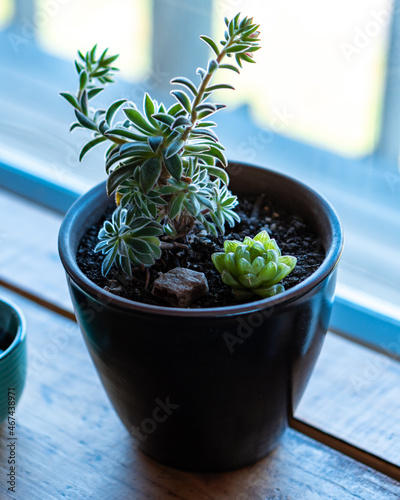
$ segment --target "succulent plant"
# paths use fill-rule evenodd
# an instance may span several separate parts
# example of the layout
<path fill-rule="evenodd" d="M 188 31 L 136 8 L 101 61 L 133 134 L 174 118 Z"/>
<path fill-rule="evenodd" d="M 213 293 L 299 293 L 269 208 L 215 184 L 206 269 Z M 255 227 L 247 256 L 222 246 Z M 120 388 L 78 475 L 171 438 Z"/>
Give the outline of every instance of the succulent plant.
<path fill-rule="evenodd" d="M 256 295 L 265 298 L 275 295 L 284 291 L 283 285 L 279 284 L 295 267 L 297 259 L 291 256 L 282 256 L 275 239 L 271 239 L 266 230 L 259 232 L 254 238 L 245 237 L 243 241 L 229 240 L 224 241 L 224 252 L 217 252 L 212 255 L 212 260 L 224 283 L 232 288 L 233 295 L 239 300 L 247 300 L 252 298 Z"/>
<path fill-rule="evenodd" d="M 99 242 L 95 248 L 96 253 L 101 251 L 106 256 L 102 264 L 102 271 L 103 275 L 107 275 L 116 260 L 119 266 L 127 275 L 131 276 L 131 264 L 141 264 L 152 265 L 161 255 L 159 235 L 163 233 L 162 226 L 148 218 L 144 217 L 134 217 L 134 212 L 120 207 L 114 211 L 111 221 L 105 221 L 104 225 L 101 229 L 98 236 Z"/>
<path fill-rule="evenodd" d="M 217 125 L 208 118 L 225 106 L 209 100 L 212 94 L 219 89 L 234 89 L 231 85 L 223 83 L 212 85 L 211 80 L 218 69 L 239 72 L 243 62 L 254 62 L 251 54 L 259 49 L 258 26 L 248 17 L 241 18 L 239 13 L 231 21 L 225 18 L 226 28 L 223 40 L 218 44 L 206 35 L 200 38 L 214 51 L 214 57 L 208 62 L 207 69 L 197 68 L 200 81 L 197 85 L 186 77 L 178 77 L 171 80 L 172 85 L 178 85 L 181 89 L 170 92 L 176 102 L 168 108 L 145 93 L 142 112 L 131 101 L 120 99 L 111 104 L 107 110 L 101 109 L 96 110 L 91 107 L 92 100 L 110 83 L 117 68 L 113 66 L 117 56 L 109 56 L 105 50 L 98 59 L 95 47 L 84 55 L 81 51 L 75 65 L 79 78 L 77 95 L 65 92 L 61 94 L 73 107 L 77 121 L 72 124 L 71 130 L 82 128 L 92 132 L 92 138 L 83 148 L 80 154 L 80 160 L 94 147 L 107 141 L 110 145 L 106 153 L 105 166 L 108 175 L 107 190 L 109 195 L 115 193 L 116 201 L 126 212 L 119 210 L 112 222 L 106 222 L 99 235 L 100 242 L 96 249 L 108 254 L 102 271 L 106 274 L 114 263 L 129 275 L 131 266 L 142 264 L 149 267 L 159 255 L 151 245 L 141 246 L 143 253 L 130 246 L 137 244 L 137 238 L 131 238 L 126 219 L 138 217 L 148 222 L 146 229 L 153 222 L 163 229 L 161 234 L 174 240 L 189 234 L 197 224 L 201 226 L 210 234 L 224 233 L 226 222 L 231 228 L 240 217 L 233 211 L 238 202 L 228 189 L 229 179 L 224 169 L 227 165 L 224 149 L 212 129 Z M 225 58 L 234 59 L 236 64 L 222 63 Z M 122 120 L 116 120 L 118 114 L 122 115 Z"/>

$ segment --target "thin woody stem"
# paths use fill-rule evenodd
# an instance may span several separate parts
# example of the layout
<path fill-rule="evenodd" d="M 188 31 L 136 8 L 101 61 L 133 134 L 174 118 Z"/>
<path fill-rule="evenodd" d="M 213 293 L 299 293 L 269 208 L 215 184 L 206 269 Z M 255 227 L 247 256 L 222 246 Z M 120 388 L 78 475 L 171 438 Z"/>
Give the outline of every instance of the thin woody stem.
<path fill-rule="evenodd" d="M 192 109 L 190 117 L 190 121 L 193 122 L 191 126 L 186 128 L 182 136 L 182 140 L 186 141 L 190 133 L 194 127 L 196 123 L 198 114 L 196 108 L 202 101 L 203 97 L 215 71 L 209 71 L 204 78 L 198 88 L 198 92 L 192 104 Z M 216 60 L 219 66 L 222 60 L 226 54 L 226 50 L 231 46 L 234 41 L 234 37 L 230 38 L 224 48 L 217 57 Z"/>

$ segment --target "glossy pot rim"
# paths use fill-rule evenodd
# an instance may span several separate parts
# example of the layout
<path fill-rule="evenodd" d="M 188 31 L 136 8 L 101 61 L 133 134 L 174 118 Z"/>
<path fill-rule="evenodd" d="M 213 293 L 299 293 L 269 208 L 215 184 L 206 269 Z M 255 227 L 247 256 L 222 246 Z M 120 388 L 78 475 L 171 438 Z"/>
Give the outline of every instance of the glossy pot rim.
<path fill-rule="evenodd" d="M 59 235 L 59 252 L 62 263 L 67 274 L 75 284 L 82 288 L 85 292 L 97 300 L 117 309 L 126 309 L 138 312 L 167 316 L 194 317 L 216 317 L 246 314 L 269 308 L 282 307 L 304 296 L 316 288 L 334 271 L 341 257 L 344 242 L 342 226 L 336 212 L 332 206 L 324 197 L 308 186 L 294 178 L 269 169 L 240 162 L 230 162 L 238 165 L 263 171 L 268 175 L 287 183 L 292 186 L 296 185 L 306 193 L 320 211 L 324 211 L 327 216 L 331 239 L 331 244 L 321 265 L 314 273 L 300 283 L 280 294 L 273 297 L 235 305 L 212 308 L 202 308 L 192 309 L 151 305 L 123 298 L 104 290 L 93 282 L 82 272 L 77 263 L 75 250 L 71 248 L 70 236 L 79 222 L 87 216 L 87 207 L 100 197 L 105 197 L 105 181 L 97 185 L 79 198 L 69 209 L 61 225 Z"/>

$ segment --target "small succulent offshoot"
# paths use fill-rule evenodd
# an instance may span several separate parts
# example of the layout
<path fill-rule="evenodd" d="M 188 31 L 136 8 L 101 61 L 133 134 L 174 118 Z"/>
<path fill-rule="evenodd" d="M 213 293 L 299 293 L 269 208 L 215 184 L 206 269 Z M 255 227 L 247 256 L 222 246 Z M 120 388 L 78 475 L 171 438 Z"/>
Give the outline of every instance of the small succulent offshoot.
<path fill-rule="evenodd" d="M 254 238 L 245 237 L 243 241 L 229 240 L 224 241 L 224 252 L 217 252 L 212 255 L 212 260 L 224 283 L 232 288 L 233 293 L 237 300 L 245 301 L 258 296 L 264 298 L 273 296 L 284 291 L 283 285 L 279 283 L 294 269 L 297 259 L 292 256 L 282 256 L 275 239 L 271 239 L 266 230 L 259 232 Z"/>
<path fill-rule="evenodd" d="M 218 43 L 206 36 L 200 37 L 214 52 L 206 68 L 197 68 L 198 84 L 185 77 L 175 77 L 170 83 L 180 88 L 170 92 L 176 102 L 168 108 L 145 93 L 142 110 L 126 99 L 118 99 L 106 109 L 92 109 L 93 100 L 112 79 L 117 68 L 113 65 L 117 57 L 104 51 L 100 56 L 96 55 L 96 47 L 85 53 L 80 52 L 75 67 L 79 76 L 79 84 L 76 94 L 65 92 L 61 94 L 74 109 L 76 120 L 70 129 L 86 129 L 93 134 L 80 153 L 80 161 L 93 147 L 108 142 L 105 163 L 108 195 L 114 194 L 118 207 L 112 221 L 106 222 L 99 234 L 99 243 L 94 250 L 107 255 L 102 270 L 105 276 L 114 264 L 130 276 L 132 266 L 151 266 L 160 256 L 160 236 L 174 240 L 187 237 L 196 225 L 201 226 L 211 235 L 224 234 L 226 224 L 232 227 L 240 219 L 234 210 L 238 199 L 228 190 L 229 178 L 225 170 L 227 163 L 223 147 L 213 129 L 216 125 L 209 117 L 226 106 L 209 100 L 215 91 L 234 88 L 228 83 L 211 84 L 216 71 L 233 71 L 238 73 L 244 62 L 253 62 L 253 53 L 259 49 L 258 26 L 252 19 L 237 14 L 232 20 L 225 19 L 226 28 L 223 39 Z"/>

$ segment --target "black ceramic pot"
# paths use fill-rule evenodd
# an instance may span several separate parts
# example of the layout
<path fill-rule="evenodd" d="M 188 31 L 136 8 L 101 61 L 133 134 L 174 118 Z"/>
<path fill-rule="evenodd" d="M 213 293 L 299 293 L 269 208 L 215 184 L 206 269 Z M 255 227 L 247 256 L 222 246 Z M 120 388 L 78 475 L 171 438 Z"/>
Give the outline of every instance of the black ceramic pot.
<path fill-rule="evenodd" d="M 331 206 L 315 192 L 293 179 L 262 168 L 232 163 L 229 168 L 233 193 L 258 194 L 262 192 L 304 217 L 320 236 L 326 252 L 326 258 L 318 270 L 300 284 L 275 297 L 234 306 L 209 309 L 190 309 L 159 307 L 126 300 L 101 289 L 90 281 L 79 269 L 76 262 L 77 247 L 82 236 L 104 211 L 110 200 L 106 196 L 104 184 L 98 185 L 76 202 L 66 216 L 60 231 L 59 244 L 60 256 L 66 271 L 75 312 L 90 354 L 114 408 L 142 451 L 151 457 L 170 466 L 191 471 L 213 472 L 231 470 L 251 464 L 272 450 L 284 432 L 305 388 L 321 348 L 328 326 L 335 286 L 336 268 L 342 251 L 343 237 L 339 220 Z"/>

